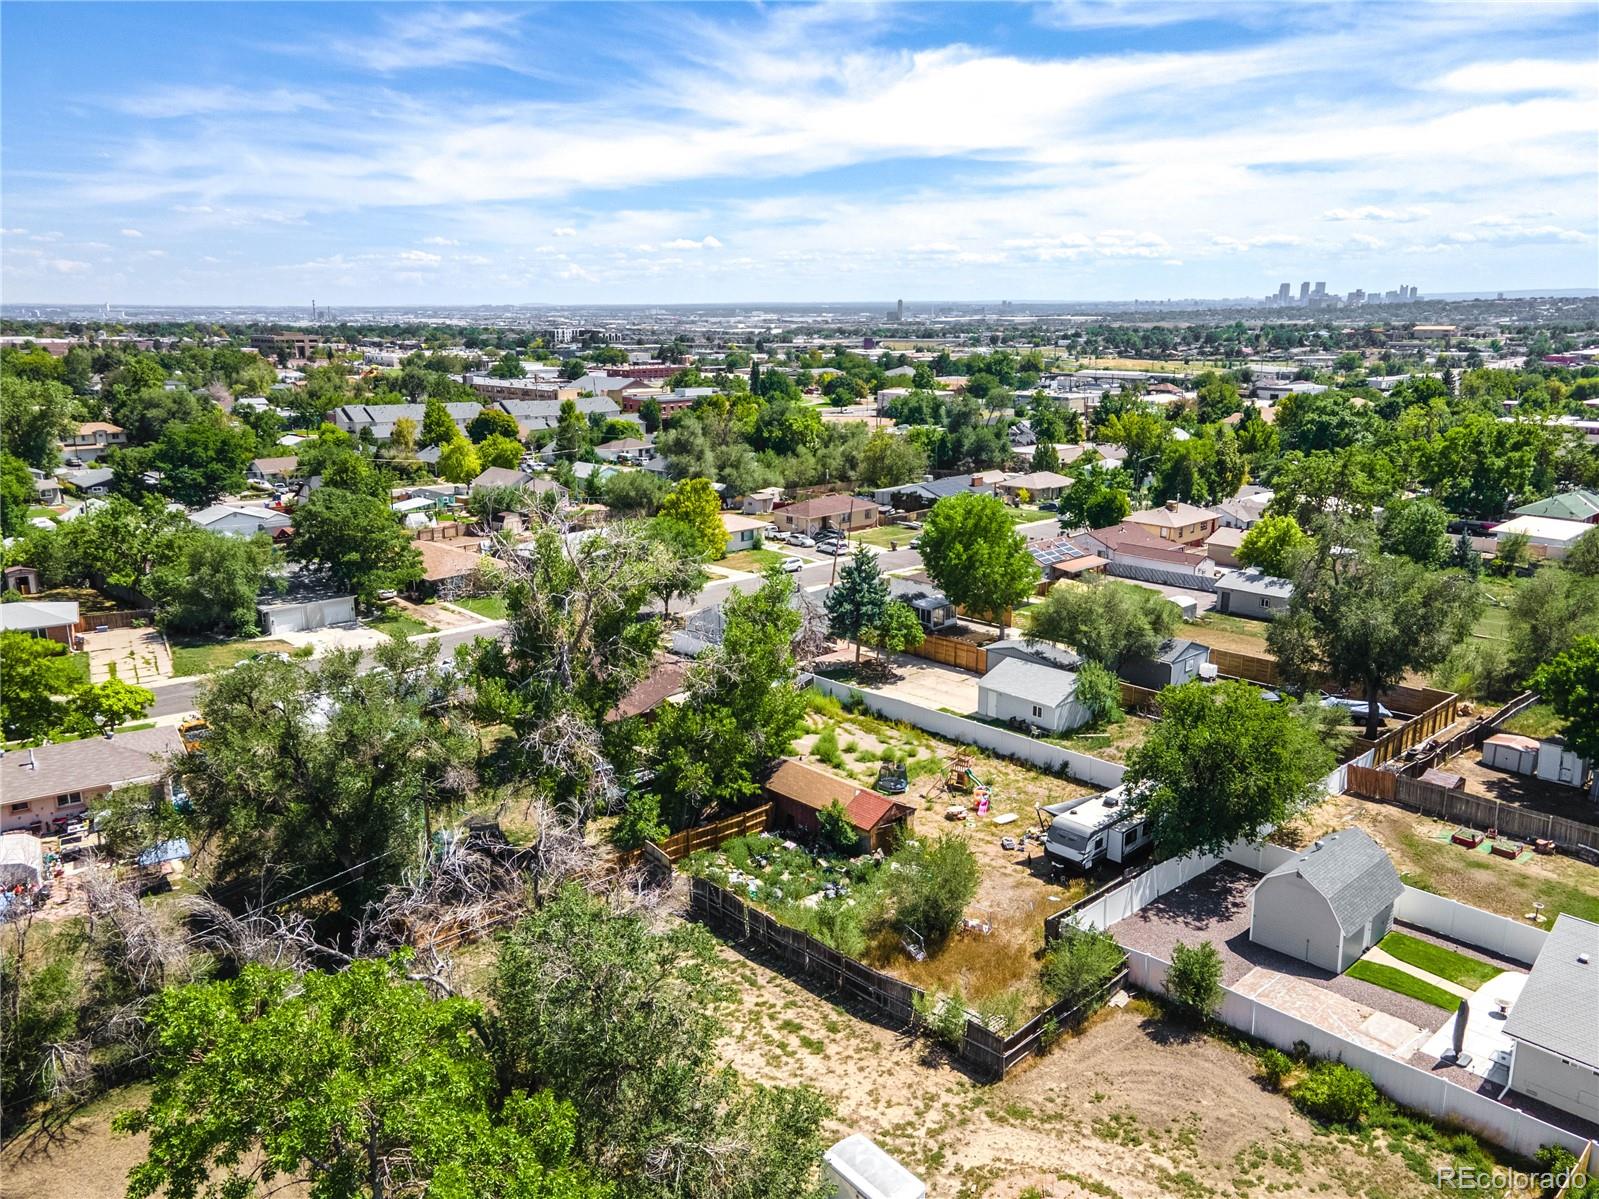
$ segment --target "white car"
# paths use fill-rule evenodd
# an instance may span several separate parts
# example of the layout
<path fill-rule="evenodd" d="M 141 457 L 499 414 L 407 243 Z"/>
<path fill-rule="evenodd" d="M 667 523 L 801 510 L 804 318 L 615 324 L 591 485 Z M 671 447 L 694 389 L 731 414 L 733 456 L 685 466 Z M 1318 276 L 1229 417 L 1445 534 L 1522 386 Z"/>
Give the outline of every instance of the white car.
<path fill-rule="evenodd" d="M 763 536 L 765 540 L 781 543 L 787 543 L 790 536 L 788 532 L 781 530 L 774 529 Z"/>
<path fill-rule="evenodd" d="M 814 548 L 815 544 L 814 539 L 807 535 L 795 533 L 790 535 L 789 542 L 792 545 L 803 548 Z"/>
<path fill-rule="evenodd" d="M 796 573 L 803 569 L 806 564 L 806 560 L 798 557 L 788 557 L 783 560 L 781 564 L 781 569 L 788 573 Z"/>

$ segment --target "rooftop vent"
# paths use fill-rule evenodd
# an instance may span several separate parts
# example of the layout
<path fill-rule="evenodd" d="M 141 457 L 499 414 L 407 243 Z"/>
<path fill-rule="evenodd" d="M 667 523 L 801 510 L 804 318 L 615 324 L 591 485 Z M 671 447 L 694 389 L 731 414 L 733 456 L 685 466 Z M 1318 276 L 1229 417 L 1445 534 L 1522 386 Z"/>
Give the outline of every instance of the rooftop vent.
<path fill-rule="evenodd" d="M 1590 961 L 1590 955 L 1584 952 L 1577 955 L 1577 962 L 1580 964 L 1587 965 Z"/>

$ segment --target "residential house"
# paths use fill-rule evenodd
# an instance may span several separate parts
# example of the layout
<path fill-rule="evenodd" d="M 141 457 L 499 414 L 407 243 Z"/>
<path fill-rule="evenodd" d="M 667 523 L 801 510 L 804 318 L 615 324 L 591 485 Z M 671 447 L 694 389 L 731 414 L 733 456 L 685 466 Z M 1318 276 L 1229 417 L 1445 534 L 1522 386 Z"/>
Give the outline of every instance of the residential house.
<path fill-rule="evenodd" d="M 544 431 L 556 427 L 564 399 L 523 399 L 511 400 L 501 399 L 494 406 L 515 418 L 524 437 L 531 433 Z M 617 401 L 608 396 L 568 396 L 580 415 L 586 419 L 595 415 L 607 420 L 620 416 L 622 411 Z"/>
<path fill-rule="evenodd" d="M 36 503 L 41 506 L 49 507 L 59 505 L 62 499 L 61 484 L 58 479 L 34 468 L 27 468 L 33 481 Z"/>
<path fill-rule="evenodd" d="M 1513 1043 L 1508 1089 L 1593 1122 L 1599 1110 L 1599 924 L 1567 913 L 1558 914 L 1501 1029 Z"/>
<path fill-rule="evenodd" d="M 1242 565 L 1237 557 L 1237 551 L 1247 531 L 1246 529 L 1222 525 L 1217 527 L 1203 543 L 1207 555 L 1220 567 L 1238 567 Z"/>
<path fill-rule="evenodd" d="M 772 510 L 772 523 L 781 531 L 812 535 L 824 529 L 837 529 L 848 533 L 875 527 L 879 522 L 881 510 L 879 504 L 862 498 L 846 495 L 827 495 Z"/>
<path fill-rule="evenodd" d="M 763 790 L 773 804 L 778 824 L 796 829 L 804 836 L 815 836 L 820 832 L 819 814 L 835 803 L 843 807 L 852 825 L 860 835 L 867 851 L 890 848 L 901 832 L 910 830 L 915 808 L 793 759 L 785 758 L 775 763 L 763 780 Z"/>
<path fill-rule="evenodd" d="M 764 515 L 773 511 L 775 504 L 781 501 L 783 496 L 783 488 L 776 486 L 771 486 L 750 493 L 742 498 L 741 510 L 743 515 L 750 516 Z"/>
<path fill-rule="evenodd" d="M 331 421 L 338 428 L 358 438 L 364 431 L 377 441 L 391 440 L 396 422 L 405 418 L 413 423 L 417 434 L 421 433 L 426 410 L 426 404 L 397 404 L 367 405 L 354 404 L 338 407 L 331 415 Z M 450 402 L 443 406 L 456 426 L 464 435 L 467 427 L 482 409 L 482 405 L 475 402 Z"/>
<path fill-rule="evenodd" d="M 1089 722 L 1090 714 L 1075 698 L 1077 676 L 1074 672 L 1017 657 L 1005 656 L 988 670 L 979 681 L 979 713 L 989 719 L 1030 724 L 1051 733 L 1063 733 Z"/>
<path fill-rule="evenodd" d="M 1099 555 L 1108 562 L 1107 574 L 1166 585 L 1204 590 L 1213 590 L 1217 567 L 1202 548 L 1161 540 L 1143 527 L 1128 522 L 1072 535 L 1073 545 L 1088 553 Z"/>
<path fill-rule="evenodd" d="M 1271 490 L 1245 488 L 1236 496 L 1212 506 L 1210 510 L 1217 518 L 1218 527 L 1231 528 L 1247 531 L 1262 520 L 1274 495 Z"/>
<path fill-rule="evenodd" d="M 471 495 L 483 490 L 503 487 L 520 488 L 529 484 L 534 478 L 533 474 L 514 468 L 490 467 L 485 469 L 470 482 L 469 489 Z"/>
<path fill-rule="evenodd" d="M 633 463 L 646 461 L 655 455 L 654 444 L 638 438 L 622 438 L 595 445 L 595 453 L 601 461 L 611 463 L 622 462 Z"/>
<path fill-rule="evenodd" d="M 409 592 L 420 599 L 433 598 L 449 601 L 457 598 L 468 591 L 484 558 L 476 549 L 476 542 L 468 542 L 474 548 L 468 549 L 447 541 L 417 540 L 415 545 L 421 556 L 423 573 L 421 579 L 410 585 Z"/>
<path fill-rule="evenodd" d="M 1526 534 L 1532 556 L 1553 560 L 1564 559 L 1577 542 L 1592 530 L 1593 526 L 1582 521 L 1538 516 L 1519 515 L 1496 526 L 1490 531 L 1498 544 L 1512 534 Z"/>
<path fill-rule="evenodd" d="M 655 661 L 647 675 L 636 684 L 604 717 L 609 722 L 638 717 L 648 721 L 663 704 L 687 691 L 690 660 L 673 655 L 667 655 Z"/>
<path fill-rule="evenodd" d="M 914 512 L 930 508 L 940 499 L 955 495 L 968 493 L 993 494 L 995 483 L 1005 477 L 1005 472 L 994 471 L 968 475 L 953 475 L 938 479 L 880 489 L 872 493 L 872 498 L 879 504 Z"/>
<path fill-rule="evenodd" d="M 1171 685 L 1179 685 L 1204 676 L 1201 668 L 1208 665 L 1210 660 L 1210 647 L 1190 640 L 1173 638 L 1166 641 L 1152 656 L 1127 658 L 1120 664 L 1117 673 L 1124 681 L 1145 689 L 1157 691 Z"/>
<path fill-rule="evenodd" d="M 230 536 L 251 536 L 260 532 L 275 534 L 292 526 L 292 519 L 285 513 L 264 507 L 228 504 L 217 504 L 189 514 L 190 521 L 198 527 L 212 532 Z"/>
<path fill-rule="evenodd" d="M 253 482 L 272 484 L 287 482 L 299 465 L 296 455 L 281 456 L 258 458 L 252 461 L 246 472 L 246 477 Z"/>
<path fill-rule="evenodd" d="M 73 645 L 75 627 L 81 622 L 78 602 L 44 602 L 22 601 L 0 604 L 0 632 L 15 632 L 58 642 L 69 647 Z M 8 572 L 7 583 L 12 580 Z M 37 586 L 37 575 L 33 580 Z"/>
<path fill-rule="evenodd" d="M 1092 549 L 1081 547 L 1071 537 L 1059 536 L 1051 538 L 1029 541 L 1026 546 L 1041 568 L 1040 593 L 1045 593 L 1056 582 L 1066 579 L 1073 579 L 1106 573 L 1110 561 Z"/>
<path fill-rule="evenodd" d="M 1599 524 L 1599 492 L 1581 488 L 1577 488 L 1519 506 L 1513 510 L 1516 515 L 1550 518 L 1583 522 L 1589 524 Z"/>
<path fill-rule="evenodd" d="M 124 786 L 157 782 L 165 773 L 167 759 L 182 749 L 177 728 L 166 726 L 13 751 L 0 755 L 0 832 L 22 831 L 46 833 L 70 820 L 82 818 L 96 799 Z"/>
<path fill-rule="evenodd" d="M 724 511 L 721 515 L 722 523 L 727 534 L 726 552 L 731 554 L 756 548 L 763 532 L 771 528 L 770 523 L 765 520 L 752 518 Z"/>
<path fill-rule="evenodd" d="M 82 496 L 104 497 L 110 493 L 115 473 L 108 467 L 94 467 L 78 470 L 62 471 L 61 479 Z"/>
<path fill-rule="evenodd" d="M 66 459 L 88 464 L 102 458 L 112 447 L 126 447 L 127 439 L 124 429 L 111 423 L 100 421 L 78 423 L 74 433 L 61 441 L 62 454 Z"/>
<path fill-rule="evenodd" d="M 1024 491 L 1033 502 L 1054 501 L 1073 484 L 1070 478 L 1052 471 L 1036 471 L 1009 476 L 994 485 L 994 490 L 1003 497 L 1017 502 Z"/>
<path fill-rule="evenodd" d="M 1349 828 L 1321 837 L 1308 850 L 1270 871 L 1256 886 L 1251 897 L 1250 941 L 1335 974 L 1341 974 L 1390 931 L 1395 903 L 1404 892 L 1404 885 L 1386 853 L 1362 829 Z"/>
<path fill-rule="evenodd" d="M 1163 541 L 1186 545 L 1203 543 L 1217 527 L 1220 518 L 1214 513 L 1174 499 L 1159 507 L 1132 513 L 1126 518 L 1126 522 L 1145 529 Z"/>
<path fill-rule="evenodd" d="M 1221 613 L 1257 619 L 1270 619 L 1279 613 L 1287 610 L 1292 599 L 1294 588 L 1290 580 L 1268 575 L 1259 567 L 1222 572 L 1216 579 L 1217 609 Z"/>

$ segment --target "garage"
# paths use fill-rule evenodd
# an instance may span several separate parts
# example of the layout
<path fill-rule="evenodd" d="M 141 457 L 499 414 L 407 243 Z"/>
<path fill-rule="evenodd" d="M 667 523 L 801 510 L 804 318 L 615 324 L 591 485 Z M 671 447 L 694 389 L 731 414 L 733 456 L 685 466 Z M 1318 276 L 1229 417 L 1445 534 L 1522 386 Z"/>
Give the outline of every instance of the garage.
<path fill-rule="evenodd" d="M 258 612 L 262 634 L 269 636 L 313 630 L 333 625 L 354 623 L 356 619 L 355 596 L 341 596 L 321 599 L 259 605 Z"/>

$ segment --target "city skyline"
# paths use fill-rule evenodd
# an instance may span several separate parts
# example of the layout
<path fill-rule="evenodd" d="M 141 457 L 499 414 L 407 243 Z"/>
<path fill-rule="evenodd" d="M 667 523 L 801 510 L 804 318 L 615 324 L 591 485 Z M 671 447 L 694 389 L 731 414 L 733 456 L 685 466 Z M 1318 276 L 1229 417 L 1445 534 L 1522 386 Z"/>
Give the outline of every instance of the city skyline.
<path fill-rule="evenodd" d="M 1421 280 L 1423 295 L 1590 287 L 1599 237 L 1599 176 L 1590 153 L 1599 89 L 1591 6 L 1378 7 L 1064 4 L 1026 7 L 509 7 L 9 5 L 3 54 L 4 288 L 9 303 L 238 304 L 549 304 L 799 302 L 840 295 L 1005 297 L 1018 303 L 1168 297 L 1268 297 L 1282 280 L 1323 280 L 1342 303 L 1359 287 Z M 179 84 L 165 64 L 178 42 L 196 47 Z"/>

